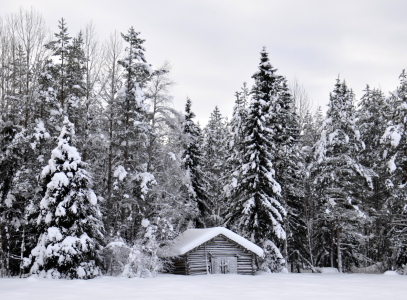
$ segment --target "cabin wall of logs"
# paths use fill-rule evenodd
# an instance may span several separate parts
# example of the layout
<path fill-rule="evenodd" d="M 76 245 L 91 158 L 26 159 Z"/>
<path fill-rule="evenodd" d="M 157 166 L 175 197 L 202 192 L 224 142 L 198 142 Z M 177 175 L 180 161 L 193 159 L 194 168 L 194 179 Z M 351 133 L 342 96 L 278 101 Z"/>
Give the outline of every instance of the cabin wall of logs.
<path fill-rule="evenodd" d="M 219 235 L 196 248 L 173 260 L 173 268 L 172 273 L 176 274 L 185 275 L 221 274 L 232 274 L 253 275 L 257 272 L 256 255 L 233 241 L 222 235 Z"/>

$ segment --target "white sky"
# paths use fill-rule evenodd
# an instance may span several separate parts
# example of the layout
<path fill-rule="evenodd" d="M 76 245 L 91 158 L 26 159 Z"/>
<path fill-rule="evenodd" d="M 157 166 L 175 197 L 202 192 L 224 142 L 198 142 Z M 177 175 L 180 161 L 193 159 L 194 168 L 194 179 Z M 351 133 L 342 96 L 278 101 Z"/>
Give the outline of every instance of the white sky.
<path fill-rule="evenodd" d="M 278 69 L 278 73 L 292 80 L 295 76 L 306 90 L 313 101 L 314 108 L 321 106 L 325 109 L 338 74 L 345 79 L 349 87 L 354 89 L 358 99 L 367 83 L 373 87 L 381 87 L 386 94 L 398 86 L 398 76 L 407 65 L 407 0 L 343 0 L 339 1 L 319 0 L 180 0 L 0 0 L 1 16 L 18 11 L 19 7 L 28 8 L 32 7 L 42 15 L 52 32 L 57 32 L 58 19 L 65 17 L 71 36 L 75 35 L 92 20 L 101 41 L 105 40 L 115 30 L 126 32 L 130 26 L 141 32 L 141 38 L 145 38 L 146 56 L 149 63 L 158 66 L 168 59 L 173 67 L 171 78 L 178 83 L 173 90 L 175 109 L 183 110 L 187 95 L 192 99 L 192 108 L 201 124 L 205 123 L 217 104 L 223 115 L 230 117 L 234 103 L 234 93 L 241 88 L 243 82 L 252 83 L 251 76 L 257 69 L 262 47 L 266 46 L 273 66 Z"/>

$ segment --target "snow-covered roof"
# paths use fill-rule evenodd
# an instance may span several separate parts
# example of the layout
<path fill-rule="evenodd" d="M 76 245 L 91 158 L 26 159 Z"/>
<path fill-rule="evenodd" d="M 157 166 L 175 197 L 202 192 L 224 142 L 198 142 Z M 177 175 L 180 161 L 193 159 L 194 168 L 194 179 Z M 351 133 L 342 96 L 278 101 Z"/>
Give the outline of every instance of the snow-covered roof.
<path fill-rule="evenodd" d="M 223 235 L 246 249 L 258 255 L 259 256 L 263 256 L 264 252 L 260 247 L 254 244 L 246 239 L 231 231 L 225 228 L 221 227 L 213 227 L 215 228 L 195 229 L 189 229 L 175 238 L 172 244 L 168 246 L 162 248 L 157 252 L 158 256 L 163 257 L 169 257 L 182 255 L 199 246 L 215 237 L 219 235 Z"/>

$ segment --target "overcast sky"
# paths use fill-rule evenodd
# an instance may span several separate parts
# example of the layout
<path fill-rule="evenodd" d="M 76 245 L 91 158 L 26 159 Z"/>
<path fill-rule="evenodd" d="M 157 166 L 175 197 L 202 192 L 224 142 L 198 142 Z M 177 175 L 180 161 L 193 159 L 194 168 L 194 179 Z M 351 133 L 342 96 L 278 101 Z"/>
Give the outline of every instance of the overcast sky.
<path fill-rule="evenodd" d="M 302 1 L 274 0 L 129 0 L 0 0 L 2 16 L 15 12 L 20 8 L 33 8 L 42 15 L 53 32 L 57 32 L 58 19 L 65 18 L 71 35 L 75 35 L 92 20 L 101 41 L 105 40 L 115 30 L 126 32 L 131 25 L 141 33 L 141 37 L 145 39 L 146 57 L 149 63 L 159 67 L 166 59 L 173 66 L 171 77 L 177 84 L 173 89 L 174 107 L 183 111 L 187 95 L 192 99 L 192 107 L 201 124 L 205 123 L 217 104 L 222 114 L 230 118 L 234 102 L 234 93 L 241 88 L 243 81 L 252 84 L 251 76 L 257 69 L 262 47 L 266 46 L 272 65 L 289 80 L 296 77 L 306 90 L 313 101 L 313 108 L 321 106 L 325 109 L 338 74 L 355 92 L 358 99 L 367 83 L 373 87 L 381 87 L 386 94 L 398 86 L 398 76 L 407 65 L 407 0 L 334 1 L 326 0 Z"/>

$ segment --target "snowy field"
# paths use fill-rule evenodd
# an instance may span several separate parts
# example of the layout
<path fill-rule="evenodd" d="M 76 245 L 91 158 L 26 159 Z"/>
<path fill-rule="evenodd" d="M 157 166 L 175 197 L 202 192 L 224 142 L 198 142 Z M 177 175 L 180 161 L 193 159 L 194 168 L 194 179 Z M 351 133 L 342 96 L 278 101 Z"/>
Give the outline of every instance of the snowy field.
<path fill-rule="evenodd" d="M 226 275 L 191 276 L 161 275 L 157 278 L 133 279 L 106 277 L 90 280 L 52 280 L 31 278 L 23 279 L 0 279 L 0 300 L 39 299 L 43 300 L 52 299 L 143 299 L 158 299 L 162 300 L 173 299 L 274 299 L 324 299 L 344 299 L 348 300 L 353 299 L 363 300 L 368 299 L 407 299 L 407 276 L 396 276 L 353 274 L 263 274 L 258 276 Z"/>

